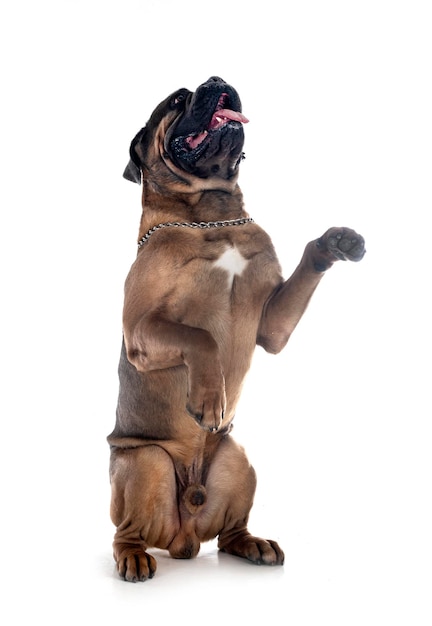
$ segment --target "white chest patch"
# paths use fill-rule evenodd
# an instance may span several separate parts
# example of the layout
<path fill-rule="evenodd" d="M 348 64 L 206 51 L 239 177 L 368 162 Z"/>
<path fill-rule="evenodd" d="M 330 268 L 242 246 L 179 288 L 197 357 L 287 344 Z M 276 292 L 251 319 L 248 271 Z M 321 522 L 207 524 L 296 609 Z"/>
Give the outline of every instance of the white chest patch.
<path fill-rule="evenodd" d="M 243 257 L 236 247 L 229 246 L 223 253 L 218 260 L 214 262 L 214 267 L 225 270 L 228 275 L 228 286 L 231 288 L 235 275 L 240 276 L 248 264 L 249 261 Z"/>

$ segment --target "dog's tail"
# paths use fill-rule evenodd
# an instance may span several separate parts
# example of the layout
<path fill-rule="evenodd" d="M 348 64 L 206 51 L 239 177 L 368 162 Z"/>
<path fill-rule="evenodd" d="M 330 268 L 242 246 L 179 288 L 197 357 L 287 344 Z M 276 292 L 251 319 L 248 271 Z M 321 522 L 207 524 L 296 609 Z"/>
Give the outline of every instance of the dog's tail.
<path fill-rule="evenodd" d="M 189 486 L 185 491 L 183 495 L 183 502 L 186 508 L 189 512 L 192 515 L 196 514 L 205 503 L 207 499 L 207 493 L 205 488 L 203 485 L 195 484 Z"/>

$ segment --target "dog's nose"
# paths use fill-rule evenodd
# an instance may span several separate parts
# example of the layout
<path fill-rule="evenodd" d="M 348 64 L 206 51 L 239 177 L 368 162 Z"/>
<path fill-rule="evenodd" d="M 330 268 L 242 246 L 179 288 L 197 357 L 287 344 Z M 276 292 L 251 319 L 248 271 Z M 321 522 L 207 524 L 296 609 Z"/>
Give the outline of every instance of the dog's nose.
<path fill-rule="evenodd" d="M 224 83 L 226 82 L 221 78 L 217 76 L 213 76 L 209 78 L 207 82 Z"/>

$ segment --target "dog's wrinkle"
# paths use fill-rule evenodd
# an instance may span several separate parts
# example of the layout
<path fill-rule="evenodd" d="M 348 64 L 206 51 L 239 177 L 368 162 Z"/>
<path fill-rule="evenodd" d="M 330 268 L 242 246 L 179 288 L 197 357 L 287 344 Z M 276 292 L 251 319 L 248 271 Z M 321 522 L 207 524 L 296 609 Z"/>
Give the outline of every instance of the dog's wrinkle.
<path fill-rule="evenodd" d="M 122 531 L 128 530 L 131 526 L 132 525 L 132 521 L 128 518 L 127 518 L 119 525 L 119 529 L 120 527 Z"/>
<path fill-rule="evenodd" d="M 201 413 L 194 411 L 190 405 L 188 403 L 186 407 L 188 414 L 196 420 L 198 424 L 201 424 L 201 422 L 203 418 L 203 413 Z"/>

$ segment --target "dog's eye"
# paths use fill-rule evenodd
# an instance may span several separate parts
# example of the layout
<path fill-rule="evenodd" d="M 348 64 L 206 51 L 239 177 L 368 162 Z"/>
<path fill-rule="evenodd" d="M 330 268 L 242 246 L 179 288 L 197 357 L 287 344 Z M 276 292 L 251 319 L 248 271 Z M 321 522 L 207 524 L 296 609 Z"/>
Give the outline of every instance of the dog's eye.
<path fill-rule="evenodd" d="M 175 108 L 185 101 L 188 92 L 184 90 L 183 90 L 179 92 L 172 98 L 171 103 L 170 103 L 172 108 Z"/>

